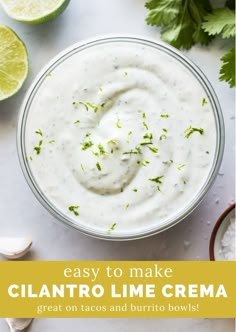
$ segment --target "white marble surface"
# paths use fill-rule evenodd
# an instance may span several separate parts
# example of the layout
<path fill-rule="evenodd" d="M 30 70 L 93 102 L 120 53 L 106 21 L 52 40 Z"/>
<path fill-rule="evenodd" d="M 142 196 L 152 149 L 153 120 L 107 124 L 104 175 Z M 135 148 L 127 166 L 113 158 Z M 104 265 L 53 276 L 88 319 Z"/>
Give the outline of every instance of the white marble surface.
<path fill-rule="evenodd" d="M 17 156 L 15 138 L 18 111 L 27 88 L 39 70 L 55 55 L 66 47 L 82 39 L 108 33 L 139 34 L 159 39 L 158 29 L 147 27 L 144 20 L 145 16 L 144 0 L 72 0 L 66 12 L 56 20 L 39 26 L 30 26 L 15 22 L 10 19 L 0 10 L 0 24 L 5 24 L 14 29 L 25 42 L 28 48 L 30 61 L 30 74 L 26 84 L 20 93 L 13 98 L 0 104 L 0 201 L 1 235 L 30 235 L 34 241 L 33 249 L 26 259 L 57 260 L 200 260 L 208 260 L 208 247 L 210 234 L 215 222 L 219 215 L 234 199 L 234 91 L 225 84 L 218 81 L 219 59 L 227 46 L 227 42 L 214 41 L 209 48 L 195 47 L 186 54 L 200 67 L 210 80 L 217 93 L 223 110 L 226 127 L 226 145 L 224 157 L 220 173 L 215 183 L 201 204 L 187 220 L 167 231 L 151 238 L 133 242 L 119 243 L 106 242 L 89 238 L 59 224 L 55 222 L 53 217 L 40 205 L 31 192 L 24 179 L 20 168 Z M 74 319 L 42 320 L 35 321 L 29 331 L 33 332 L 46 331 L 93 331 L 106 332 L 110 331 L 135 332 L 143 331 L 176 332 L 190 331 L 195 332 L 234 332 L 234 320 L 180 319 L 162 319 L 134 320 L 120 319 L 112 320 Z M 8 331 L 5 321 L 0 320 L 0 332 Z"/>

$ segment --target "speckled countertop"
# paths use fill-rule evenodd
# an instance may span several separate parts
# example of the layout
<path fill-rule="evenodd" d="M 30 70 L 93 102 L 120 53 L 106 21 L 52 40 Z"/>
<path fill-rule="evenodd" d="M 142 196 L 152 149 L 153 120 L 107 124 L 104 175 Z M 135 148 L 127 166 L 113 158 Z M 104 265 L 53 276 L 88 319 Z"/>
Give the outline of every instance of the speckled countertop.
<path fill-rule="evenodd" d="M 226 128 L 226 145 L 223 163 L 219 174 L 213 186 L 199 207 L 183 222 L 171 229 L 161 234 L 148 239 L 133 242 L 117 243 L 106 242 L 89 238 L 59 224 L 54 219 L 37 201 L 27 185 L 20 168 L 16 150 L 16 135 L 17 114 L 26 90 L 39 70 L 54 56 L 66 47 L 85 38 L 109 33 L 130 34 L 136 34 L 153 37 L 159 40 L 159 33 L 157 29 L 146 26 L 144 19 L 145 15 L 144 0 L 96 0 L 76 1 L 72 0 L 66 12 L 56 20 L 39 26 L 30 26 L 15 22 L 10 19 L 0 10 L 0 23 L 5 24 L 14 29 L 25 42 L 28 48 L 30 61 L 30 74 L 26 84 L 17 96 L 0 104 L 0 176 L 1 180 L 0 197 L 1 235 L 30 235 L 34 241 L 32 252 L 25 258 L 40 260 L 158 260 L 208 260 L 208 250 L 209 238 L 216 219 L 227 206 L 234 201 L 234 140 L 234 91 L 225 84 L 218 81 L 219 60 L 228 44 L 215 40 L 209 48 L 197 47 L 186 53 L 202 70 L 206 74 L 213 86 L 219 98 L 223 110 Z M 181 332 L 187 331 L 198 332 L 234 332 L 234 320 L 209 319 L 115 319 L 44 319 L 35 321 L 29 330 L 33 332 L 51 332 L 78 331 L 119 332 L 137 332 L 147 330 L 151 332 Z M 7 332 L 8 328 L 3 320 L 0 320 L 0 332 Z"/>

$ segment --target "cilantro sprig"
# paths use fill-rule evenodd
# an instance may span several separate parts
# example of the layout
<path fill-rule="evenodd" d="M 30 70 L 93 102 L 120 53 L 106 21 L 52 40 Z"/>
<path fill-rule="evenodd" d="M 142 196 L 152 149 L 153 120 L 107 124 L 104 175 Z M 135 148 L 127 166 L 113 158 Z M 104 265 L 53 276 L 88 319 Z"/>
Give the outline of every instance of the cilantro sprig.
<path fill-rule="evenodd" d="M 211 10 L 210 2 L 207 0 L 152 0 L 146 3 L 146 8 L 150 10 L 146 20 L 149 25 L 162 26 L 161 35 L 162 39 L 177 48 L 181 48 L 189 49 L 196 43 L 207 45 L 212 38 L 203 30 L 201 25 L 204 20 L 204 18 Z"/>
<path fill-rule="evenodd" d="M 145 5 L 148 10 L 148 12 L 146 20 L 149 25 L 161 27 L 161 38 L 175 47 L 178 48 L 190 49 L 195 44 L 199 43 L 207 46 L 215 36 L 219 36 L 224 39 L 235 38 L 235 2 L 231 0 L 226 1 L 223 7 L 215 9 L 211 6 L 215 3 L 208 0 L 149 0 Z M 231 88 L 235 86 L 235 48 L 228 51 L 221 59 L 222 63 L 219 80 L 228 82 Z"/>
<path fill-rule="evenodd" d="M 35 135 L 36 134 L 40 136 L 40 139 L 38 143 L 34 148 L 34 150 L 38 156 L 41 152 L 43 143 L 43 133 L 41 129 L 37 129 L 39 130 L 35 131 Z"/>
<path fill-rule="evenodd" d="M 165 177 L 163 176 L 158 176 L 160 177 L 153 178 L 149 178 L 149 181 L 154 182 L 158 184 L 157 188 L 159 192 L 160 191 L 161 193 L 161 187 L 159 187 L 163 184 L 162 179 Z"/>

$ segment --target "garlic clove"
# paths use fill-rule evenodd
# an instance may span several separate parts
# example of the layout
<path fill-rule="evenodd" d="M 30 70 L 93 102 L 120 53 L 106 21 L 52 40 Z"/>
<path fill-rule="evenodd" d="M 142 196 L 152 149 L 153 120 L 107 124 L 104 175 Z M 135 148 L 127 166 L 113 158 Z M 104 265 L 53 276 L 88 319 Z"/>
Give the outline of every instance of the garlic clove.
<path fill-rule="evenodd" d="M 32 244 L 32 240 L 27 238 L 16 238 L 4 237 L 0 237 L 0 253 L 4 256 L 9 259 L 15 259 L 23 257 L 28 251 L 30 248 Z"/>
<path fill-rule="evenodd" d="M 6 320 L 9 326 L 11 332 L 14 332 L 21 331 L 27 328 L 31 323 L 33 319 L 25 318 L 27 319 L 19 318 L 6 318 Z"/>

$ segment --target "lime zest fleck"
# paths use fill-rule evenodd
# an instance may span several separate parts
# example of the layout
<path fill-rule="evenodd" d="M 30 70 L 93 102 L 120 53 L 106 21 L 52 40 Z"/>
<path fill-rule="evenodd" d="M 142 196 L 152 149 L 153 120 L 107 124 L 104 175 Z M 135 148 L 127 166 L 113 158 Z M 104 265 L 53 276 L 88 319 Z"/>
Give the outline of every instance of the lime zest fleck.
<path fill-rule="evenodd" d="M 123 128 L 122 127 L 120 123 L 120 119 L 118 119 L 116 123 L 116 127 L 119 129 Z"/>
<path fill-rule="evenodd" d="M 147 123 L 144 121 L 143 122 L 143 127 L 147 130 L 149 130 Z"/>
<path fill-rule="evenodd" d="M 126 142 L 129 143 L 130 143 L 130 138 L 133 134 L 133 132 L 131 131 L 127 134 L 127 138 Z"/>
<path fill-rule="evenodd" d="M 125 206 L 126 211 L 130 206 L 130 204 L 128 202 Z"/>
<path fill-rule="evenodd" d="M 109 145 L 110 144 L 117 145 L 117 141 L 113 139 L 111 140 L 110 140 L 106 143 Z"/>
<path fill-rule="evenodd" d="M 138 189 L 136 188 L 135 187 L 132 191 L 136 193 L 138 192 Z"/>
<path fill-rule="evenodd" d="M 142 114 L 142 118 L 145 119 L 146 119 L 146 113 L 144 111 Z"/>
<path fill-rule="evenodd" d="M 204 129 L 202 128 L 197 128 L 190 126 L 184 131 L 185 137 L 185 138 L 189 138 L 194 132 L 197 132 L 201 135 L 205 134 L 204 133 Z"/>
<path fill-rule="evenodd" d="M 80 164 L 81 169 L 84 173 L 85 170 L 83 164 Z"/>
<path fill-rule="evenodd" d="M 77 120 L 73 123 L 76 124 L 80 124 L 80 120 Z"/>
<path fill-rule="evenodd" d="M 98 90 L 101 92 L 103 92 L 103 87 L 99 87 Z"/>
<path fill-rule="evenodd" d="M 177 168 L 180 172 L 186 165 L 186 164 L 182 164 L 178 166 Z"/>
<path fill-rule="evenodd" d="M 55 140 L 49 140 L 48 143 L 51 144 L 55 143 Z"/>
<path fill-rule="evenodd" d="M 125 74 L 123 75 L 128 76 L 128 72 L 127 71 L 123 73 Z"/>

